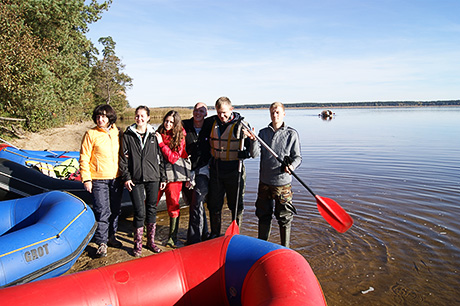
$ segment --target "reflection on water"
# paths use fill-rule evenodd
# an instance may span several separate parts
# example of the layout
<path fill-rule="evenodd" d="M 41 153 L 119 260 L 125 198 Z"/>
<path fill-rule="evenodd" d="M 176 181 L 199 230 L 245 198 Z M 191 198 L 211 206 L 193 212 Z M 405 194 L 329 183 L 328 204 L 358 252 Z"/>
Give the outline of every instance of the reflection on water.
<path fill-rule="evenodd" d="M 295 204 L 299 213 L 294 220 L 291 247 L 302 254 L 309 262 L 319 279 L 329 305 L 448 305 L 460 302 L 456 288 L 460 282 L 459 270 L 460 256 L 460 209 L 458 205 L 460 190 L 460 108 L 397 108 L 393 109 L 333 109 L 336 114 L 332 120 L 324 121 L 319 118 L 317 110 L 287 110 L 286 121 L 300 132 L 302 146 L 303 164 L 296 172 L 317 194 L 336 200 L 354 219 L 355 225 L 345 234 L 336 233 L 319 214 L 314 198 L 298 183 L 294 182 Z M 247 160 L 245 163 L 248 173 L 245 201 L 245 217 L 241 233 L 257 237 L 257 221 L 254 207 L 258 178 L 258 160 Z M 250 124 L 258 130 L 270 122 L 268 110 L 241 110 L 242 114 Z M 271 241 L 279 242 L 278 226 L 274 223 Z"/>

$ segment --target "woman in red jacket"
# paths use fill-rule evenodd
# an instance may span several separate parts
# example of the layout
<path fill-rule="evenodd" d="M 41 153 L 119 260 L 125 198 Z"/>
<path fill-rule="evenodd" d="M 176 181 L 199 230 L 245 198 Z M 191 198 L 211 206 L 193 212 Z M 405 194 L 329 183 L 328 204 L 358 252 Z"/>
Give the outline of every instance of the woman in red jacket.
<path fill-rule="evenodd" d="M 168 212 L 170 219 L 170 226 L 169 237 L 166 246 L 175 247 L 177 242 L 177 235 L 179 224 L 180 207 L 179 204 L 180 194 L 183 182 L 190 180 L 190 165 L 185 148 L 185 137 L 186 133 L 182 126 L 180 116 L 176 111 L 172 110 L 163 117 L 163 122 L 159 127 L 156 134 L 160 149 L 164 157 L 165 168 L 167 180 L 166 188 L 159 190 L 158 200 L 165 193 Z"/>

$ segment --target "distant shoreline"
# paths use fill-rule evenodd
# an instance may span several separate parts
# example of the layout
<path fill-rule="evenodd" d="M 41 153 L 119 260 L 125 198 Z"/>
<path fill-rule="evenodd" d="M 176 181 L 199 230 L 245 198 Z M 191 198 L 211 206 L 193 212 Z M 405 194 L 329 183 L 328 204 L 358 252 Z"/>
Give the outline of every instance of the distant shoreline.
<path fill-rule="evenodd" d="M 384 101 L 362 102 L 327 102 L 323 103 L 315 102 L 283 102 L 286 108 L 301 109 L 317 109 L 340 108 L 374 108 L 409 107 L 456 107 L 460 106 L 460 100 L 438 100 L 434 101 Z M 189 110 L 193 110 L 193 105 L 187 107 L 183 106 L 150 107 L 151 111 L 156 110 L 163 112 L 170 109 L 181 111 L 185 113 Z M 233 104 L 234 109 L 248 109 L 269 108 L 271 103 L 266 103 L 262 104 Z M 208 109 L 213 110 L 215 105 L 208 105 Z M 130 109 L 125 113 L 134 113 L 134 109 Z"/>
<path fill-rule="evenodd" d="M 443 101 L 386 101 L 382 102 L 378 101 L 374 102 L 358 102 L 316 103 L 284 103 L 284 107 L 292 109 L 318 109 L 341 108 L 400 108 L 404 107 L 408 108 L 425 107 L 460 107 L 460 100 L 447 100 Z M 239 109 L 248 109 L 269 108 L 270 104 L 258 104 L 256 105 L 234 105 L 234 108 Z"/>
<path fill-rule="evenodd" d="M 309 107 L 292 107 L 285 104 L 284 104 L 286 109 L 354 109 L 375 108 L 415 108 L 436 107 L 460 107 L 460 105 L 428 105 L 418 106 L 414 105 L 392 106 L 339 106 Z M 238 106 L 235 106 L 235 108 L 242 109 L 252 109 L 250 108 L 242 108 Z M 269 108 L 269 105 L 267 105 L 266 108 Z"/>

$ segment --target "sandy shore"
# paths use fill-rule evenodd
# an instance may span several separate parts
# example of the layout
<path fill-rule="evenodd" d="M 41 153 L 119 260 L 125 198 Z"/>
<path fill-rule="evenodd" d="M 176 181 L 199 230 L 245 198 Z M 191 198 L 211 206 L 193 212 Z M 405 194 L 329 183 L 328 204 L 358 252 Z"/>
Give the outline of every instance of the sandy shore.
<path fill-rule="evenodd" d="M 22 149 L 35 150 L 45 150 L 76 151 L 80 150 L 81 141 L 85 132 L 95 124 L 91 121 L 87 121 L 82 123 L 71 125 L 67 125 L 63 127 L 44 130 L 37 133 L 26 133 L 23 138 L 19 139 L 11 140 L 10 143 Z"/>

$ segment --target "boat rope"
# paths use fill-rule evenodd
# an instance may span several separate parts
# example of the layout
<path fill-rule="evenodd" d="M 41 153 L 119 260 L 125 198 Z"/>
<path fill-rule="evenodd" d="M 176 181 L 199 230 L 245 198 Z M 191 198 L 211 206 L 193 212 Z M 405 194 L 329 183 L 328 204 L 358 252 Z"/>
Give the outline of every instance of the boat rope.
<path fill-rule="evenodd" d="M 51 190 L 34 184 L 24 180 L 20 179 L 16 177 L 14 177 L 6 173 L 2 172 L 3 175 L 11 179 L 17 180 L 18 181 L 29 185 L 36 188 L 41 189 L 45 192 L 47 192 Z M 84 190 L 83 188 L 82 190 Z"/>
<path fill-rule="evenodd" d="M 82 201 L 84 205 L 84 209 L 74 218 L 59 232 L 55 235 L 50 237 L 22 247 L 3 254 L 0 254 L 0 258 L 28 248 L 51 240 L 60 238 L 60 237 L 64 231 L 68 229 L 68 227 L 78 219 L 83 213 L 87 211 L 86 203 Z"/>
<path fill-rule="evenodd" d="M 57 161 L 50 161 L 50 158 L 46 159 L 41 158 L 37 157 L 31 157 L 27 155 L 21 154 L 20 153 L 9 150 L 7 149 L 9 148 L 6 148 L 2 151 L 6 152 L 10 152 L 9 153 L 17 155 L 24 158 L 28 160 L 39 161 L 48 162 L 52 162 L 57 163 Z"/>
<path fill-rule="evenodd" d="M 45 192 L 51 191 L 51 189 L 46 188 L 29 182 L 10 175 L 4 172 L 0 172 L 0 174 L 13 180 L 16 180 L 25 184 L 39 189 L 44 191 Z M 75 191 L 85 191 L 84 187 L 79 189 L 70 189 L 74 192 Z M 31 194 L 15 192 L 24 196 L 30 196 Z M 71 193 L 66 190 L 60 190 L 61 191 L 71 194 Z M 52 189 L 54 190 L 58 190 L 60 189 Z M 72 194 L 75 197 L 79 198 L 78 197 Z M 82 199 L 82 202 L 86 204 Z"/>

